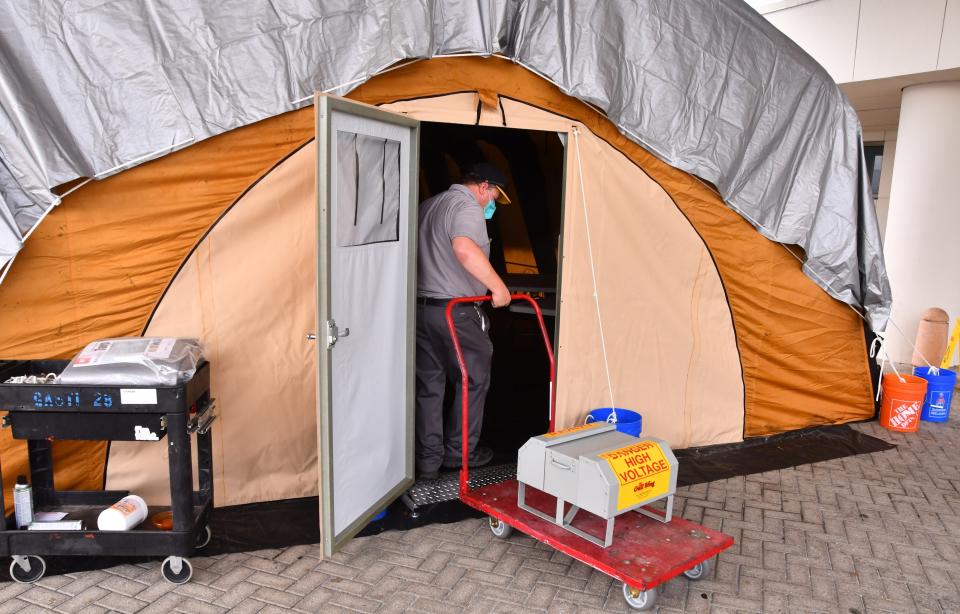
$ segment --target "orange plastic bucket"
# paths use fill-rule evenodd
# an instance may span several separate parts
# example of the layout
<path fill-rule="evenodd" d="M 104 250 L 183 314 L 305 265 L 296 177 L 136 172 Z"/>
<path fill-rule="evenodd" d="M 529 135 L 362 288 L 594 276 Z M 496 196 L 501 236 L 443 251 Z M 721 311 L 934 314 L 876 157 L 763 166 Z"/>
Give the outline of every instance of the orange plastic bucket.
<path fill-rule="evenodd" d="M 900 376 L 906 381 L 901 382 L 895 373 L 884 374 L 882 381 L 882 401 L 879 421 L 880 425 L 892 431 L 903 432 L 914 432 L 918 430 L 922 408 L 926 394 L 927 384 L 926 380 L 916 376 L 904 374 Z"/>

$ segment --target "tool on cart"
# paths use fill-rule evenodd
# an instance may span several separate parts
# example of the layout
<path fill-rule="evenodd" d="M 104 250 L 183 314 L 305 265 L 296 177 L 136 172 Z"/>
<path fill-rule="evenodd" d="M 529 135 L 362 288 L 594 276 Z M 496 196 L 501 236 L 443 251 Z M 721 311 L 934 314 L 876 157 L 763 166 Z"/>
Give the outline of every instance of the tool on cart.
<path fill-rule="evenodd" d="M 602 547 L 609 547 L 612 542 L 616 516 L 634 510 L 662 522 L 669 522 L 672 518 L 673 497 L 676 487 L 677 461 L 666 442 L 658 439 L 642 439 L 617 431 L 614 424 L 595 422 L 532 438 L 520 448 L 518 455 L 518 506 Z M 581 509 L 606 520 L 603 540 L 572 526 L 573 519 Z M 525 504 L 526 485 L 556 497 L 555 518 Z M 649 511 L 643 507 L 662 499 L 667 499 L 665 514 Z M 565 514 L 566 503 L 573 504 Z"/>
<path fill-rule="evenodd" d="M 647 611 L 655 606 L 659 585 L 681 574 L 694 581 L 708 576 L 710 559 L 733 544 L 733 537 L 680 518 L 673 518 L 671 502 L 676 483 L 676 460 L 665 443 L 652 439 L 615 443 L 604 425 L 576 427 L 555 433 L 555 363 L 550 341 L 539 306 L 530 296 L 513 294 L 512 299 L 529 302 L 537 317 L 550 363 L 549 433 L 528 441 L 530 461 L 522 461 L 530 473 L 527 484 L 535 482 L 540 464 L 544 466 L 543 481 L 547 489 L 546 463 L 552 458 L 567 464 L 575 457 L 578 479 L 559 488 L 578 505 L 595 512 L 576 519 L 566 513 L 563 499 L 512 479 L 483 486 L 470 477 L 467 444 L 463 446 L 460 479 L 460 498 L 463 503 L 489 515 L 490 529 L 496 537 L 505 539 L 516 529 L 622 582 L 623 597 L 630 608 Z M 491 297 L 466 297 L 451 300 L 447 306 L 446 319 L 460 367 L 464 401 L 462 405 L 463 442 L 467 442 L 468 405 L 466 401 L 469 376 L 462 354 L 451 311 L 457 303 L 489 301 Z M 564 450 L 564 442 L 572 444 L 601 436 L 607 440 L 587 454 L 572 454 L 573 445 Z M 605 477 L 598 480 L 597 489 L 610 488 L 605 498 L 585 484 L 581 493 L 579 473 Z M 626 465 L 648 459 L 650 474 L 657 473 L 657 479 L 634 480 L 647 470 Z M 597 540 L 587 539 L 563 526 L 563 520 L 587 536 L 605 534 L 607 546 Z M 667 513 L 646 507 L 651 502 L 667 497 Z M 554 437 L 564 438 L 572 433 L 587 433 L 582 437 L 568 438 L 553 446 L 541 443 Z M 611 479 L 608 469 L 616 473 L 620 464 L 627 468 L 625 475 Z M 620 523 L 607 522 L 608 514 L 621 517 Z M 669 468 L 669 472 L 662 470 L 664 461 Z M 550 514 L 554 509 L 559 523 Z M 551 452 L 569 452 L 550 456 Z"/>
<path fill-rule="evenodd" d="M 211 540 L 209 521 L 213 505 L 213 481 L 211 424 L 216 416 L 210 392 L 210 364 L 201 359 L 185 380 L 168 371 L 162 376 L 176 379 L 171 385 L 108 383 L 70 384 L 47 376 L 63 374 L 68 360 L 34 360 L 0 361 L 0 411 L 6 411 L 2 425 L 12 427 L 13 438 L 26 440 L 35 517 L 59 519 L 54 522 L 32 522 L 27 530 L 9 526 L 5 518 L 0 521 L 0 556 L 11 556 L 10 576 L 17 582 L 34 582 L 42 578 L 47 568 L 43 556 L 166 556 L 160 568 L 164 578 L 173 583 L 186 583 L 193 574 L 188 557 Z M 99 514 L 131 493 L 124 491 L 56 491 L 51 443 L 57 440 L 91 440 L 152 441 L 167 440 L 171 505 L 141 510 L 122 524 L 131 524 L 129 530 L 94 530 Z M 166 511 L 173 517 L 171 530 L 157 530 L 144 518 Z M 192 433 L 196 433 L 196 443 L 199 490 L 193 491 Z M 0 510 L 3 506 L 3 489 L 0 483 Z"/>

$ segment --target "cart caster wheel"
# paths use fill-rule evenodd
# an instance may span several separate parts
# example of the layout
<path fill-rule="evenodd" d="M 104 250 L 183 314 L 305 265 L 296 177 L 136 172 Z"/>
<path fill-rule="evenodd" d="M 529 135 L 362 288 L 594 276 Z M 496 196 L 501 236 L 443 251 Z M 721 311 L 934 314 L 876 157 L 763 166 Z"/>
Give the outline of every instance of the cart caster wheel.
<path fill-rule="evenodd" d="M 711 565 L 709 560 L 705 560 L 695 566 L 694 567 L 683 572 L 683 575 L 690 580 L 695 581 L 705 578 L 709 573 L 711 569 Z"/>
<path fill-rule="evenodd" d="M 199 550 L 207 546 L 210 542 L 212 538 L 212 531 L 207 524 L 197 538 L 195 548 Z"/>
<path fill-rule="evenodd" d="M 513 531 L 513 527 L 498 519 L 490 515 L 489 520 L 489 527 L 494 536 L 500 539 L 506 539 L 512 535 Z"/>
<path fill-rule="evenodd" d="M 46 564 L 43 558 L 31 555 L 29 556 L 17 556 L 11 563 L 9 570 L 11 578 L 16 582 L 21 583 L 32 583 L 41 579 L 45 573 L 46 569 Z M 30 568 L 25 569 L 18 560 L 19 559 Z"/>
<path fill-rule="evenodd" d="M 161 567 L 161 573 L 166 580 L 174 584 L 182 584 L 188 582 L 192 576 L 192 566 L 186 558 L 171 556 L 164 559 Z M 175 570 L 177 566 L 180 570 Z"/>
<path fill-rule="evenodd" d="M 635 610 L 642 611 L 650 610 L 655 607 L 658 595 L 658 592 L 656 587 L 644 591 L 631 587 L 624 583 L 623 586 L 623 595 L 626 602 L 629 607 Z"/>

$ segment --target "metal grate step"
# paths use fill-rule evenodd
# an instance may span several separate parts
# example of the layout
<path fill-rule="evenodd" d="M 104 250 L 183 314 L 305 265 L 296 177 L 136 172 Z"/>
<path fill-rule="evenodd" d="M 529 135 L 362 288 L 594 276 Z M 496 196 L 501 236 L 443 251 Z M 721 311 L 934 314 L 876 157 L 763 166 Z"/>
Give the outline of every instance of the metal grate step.
<path fill-rule="evenodd" d="M 459 499 L 459 471 L 442 474 L 438 479 L 430 480 L 418 480 L 403 496 L 404 503 L 412 510 L 421 506 L 455 500 Z M 470 488 L 476 488 L 516 478 L 516 463 L 509 464 L 495 465 L 470 470 Z"/>

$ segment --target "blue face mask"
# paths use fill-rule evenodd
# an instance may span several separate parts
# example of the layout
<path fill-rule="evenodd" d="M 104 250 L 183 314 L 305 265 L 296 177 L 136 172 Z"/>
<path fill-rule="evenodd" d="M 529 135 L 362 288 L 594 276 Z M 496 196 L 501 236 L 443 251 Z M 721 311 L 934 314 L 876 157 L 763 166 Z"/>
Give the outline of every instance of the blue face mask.
<path fill-rule="evenodd" d="M 484 216 L 486 220 L 490 220 L 494 215 L 496 208 L 496 204 L 494 199 L 490 199 L 487 203 L 484 208 Z"/>

